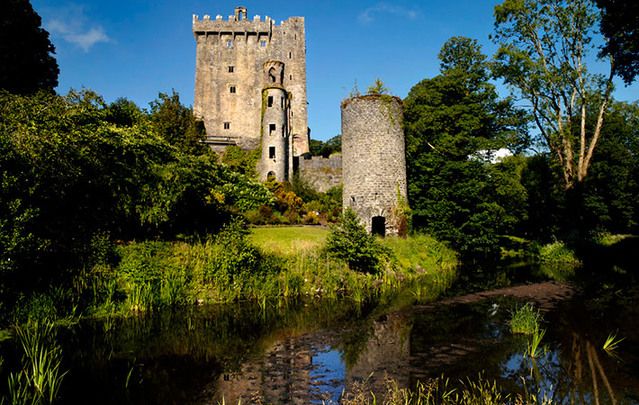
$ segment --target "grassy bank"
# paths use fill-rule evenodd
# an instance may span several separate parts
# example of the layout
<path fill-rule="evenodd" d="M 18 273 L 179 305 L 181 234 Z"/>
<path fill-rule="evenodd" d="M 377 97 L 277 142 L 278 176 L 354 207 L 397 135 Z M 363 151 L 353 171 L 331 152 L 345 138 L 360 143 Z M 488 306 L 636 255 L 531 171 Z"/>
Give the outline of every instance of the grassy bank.
<path fill-rule="evenodd" d="M 415 299 L 432 299 L 449 287 L 456 275 L 457 255 L 444 245 L 427 236 L 413 236 L 406 239 L 387 238 L 381 243 L 393 252 L 376 274 L 352 271 L 345 262 L 328 254 L 324 246 L 329 230 L 318 227 L 275 227 L 255 228 L 249 231 L 238 225 L 231 225 L 218 234 L 203 240 L 175 241 L 168 242 L 156 241 L 129 242 L 114 246 L 111 252 L 106 252 L 102 261 L 77 277 L 72 287 L 65 289 L 57 288 L 22 299 L 14 312 L 12 321 L 23 322 L 29 320 L 62 318 L 70 314 L 98 316 L 123 315 L 155 310 L 163 307 L 244 301 L 264 302 L 274 300 L 287 300 L 307 297 L 344 298 L 358 302 L 411 285 L 415 288 Z"/>

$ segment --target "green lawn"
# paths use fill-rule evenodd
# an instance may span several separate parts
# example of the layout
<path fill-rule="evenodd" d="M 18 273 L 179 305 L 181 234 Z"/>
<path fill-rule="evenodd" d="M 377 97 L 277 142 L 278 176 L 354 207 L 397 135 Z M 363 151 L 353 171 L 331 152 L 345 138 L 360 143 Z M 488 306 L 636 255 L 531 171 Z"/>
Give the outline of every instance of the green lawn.
<path fill-rule="evenodd" d="M 251 240 L 254 244 L 265 252 L 283 255 L 292 255 L 300 252 L 323 247 L 328 232 L 327 228 L 316 226 L 287 226 L 285 227 L 256 227 L 251 229 Z"/>

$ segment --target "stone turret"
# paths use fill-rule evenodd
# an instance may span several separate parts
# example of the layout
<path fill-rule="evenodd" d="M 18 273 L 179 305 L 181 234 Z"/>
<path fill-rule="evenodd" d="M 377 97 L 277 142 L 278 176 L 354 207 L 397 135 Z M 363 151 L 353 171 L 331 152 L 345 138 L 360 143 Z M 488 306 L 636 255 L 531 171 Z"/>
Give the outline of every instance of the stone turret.
<path fill-rule="evenodd" d="M 342 117 L 343 198 L 344 209 L 350 208 L 354 210 L 368 231 L 380 235 L 397 235 L 406 224 L 402 224 L 407 193 L 405 147 L 405 141 L 402 126 L 402 104 L 399 98 L 386 95 L 367 95 L 350 98 L 343 101 L 341 109 Z"/>
<path fill-rule="evenodd" d="M 278 181 L 284 181 L 289 179 L 289 170 L 292 165 L 290 152 L 289 119 L 290 110 L 288 93 L 282 86 L 284 74 L 284 64 L 280 61 L 267 61 L 264 65 L 265 82 L 269 85 L 262 91 L 262 135 L 261 139 L 262 153 L 259 172 L 262 182 L 272 177 Z"/>

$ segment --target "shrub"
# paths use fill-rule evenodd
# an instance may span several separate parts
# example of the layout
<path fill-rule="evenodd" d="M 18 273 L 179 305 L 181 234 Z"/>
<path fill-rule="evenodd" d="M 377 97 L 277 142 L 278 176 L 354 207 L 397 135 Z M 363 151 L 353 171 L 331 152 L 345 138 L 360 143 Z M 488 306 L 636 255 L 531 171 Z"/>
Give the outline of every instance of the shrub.
<path fill-rule="evenodd" d="M 523 306 L 516 309 L 512 315 L 510 322 L 510 328 L 513 334 L 532 334 L 539 329 L 539 324 L 541 320 L 541 316 L 538 310 L 534 309 L 532 304 L 528 303 Z"/>
<path fill-rule="evenodd" d="M 390 249 L 383 246 L 376 240 L 374 236 L 368 234 L 364 227 L 361 225 L 357 216 L 351 209 L 346 209 L 342 215 L 338 224 L 332 227 L 326 242 L 326 248 L 329 254 L 336 258 L 346 261 L 350 269 L 363 272 L 376 273 L 381 269 L 383 263 L 389 261 L 392 255 Z"/>
<path fill-rule="evenodd" d="M 540 250 L 540 262 L 548 264 L 564 264 L 579 265 L 581 264 L 580 260 L 576 257 L 574 252 L 570 249 L 561 241 L 557 241 L 552 243 L 542 246 Z"/>

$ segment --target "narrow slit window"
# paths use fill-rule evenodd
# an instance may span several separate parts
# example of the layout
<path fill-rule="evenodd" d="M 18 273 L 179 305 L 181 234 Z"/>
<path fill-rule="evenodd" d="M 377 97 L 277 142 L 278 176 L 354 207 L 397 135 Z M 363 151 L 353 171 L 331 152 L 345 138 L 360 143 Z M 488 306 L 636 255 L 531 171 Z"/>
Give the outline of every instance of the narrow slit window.
<path fill-rule="evenodd" d="M 223 125 L 225 130 L 231 129 L 230 128 L 230 122 L 224 122 L 224 124 Z"/>
<path fill-rule="evenodd" d="M 269 124 L 269 135 L 272 135 L 276 130 L 276 124 Z"/>
<path fill-rule="evenodd" d="M 281 108 L 284 109 L 284 97 L 281 97 Z"/>
<path fill-rule="evenodd" d="M 268 96 L 267 101 L 267 105 L 268 107 L 272 107 L 273 105 L 273 96 Z"/>
<path fill-rule="evenodd" d="M 289 52 L 289 59 L 293 58 L 292 57 L 292 52 Z"/>
<path fill-rule="evenodd" d="M 275 147 L 276 146 L 269 146 L 269 159 L 274 159 L 276 158 Z"/>
<path fill-rule="evenodd" d="M 234 66 L 228 66 L 228 72 L 230 73 L 234 73 Z"/>
<path fill-rule="evenodd" d="M 227 40 L 226 43 L 226 47 L 230 49 L 231 48 L 233 48 L 233 40 Z"/>
<path fill-rule="evenodd" d="M 230 93 L 234 93 L 232 94 L 236 93 L 236 86 L 230 86 Z"/>

